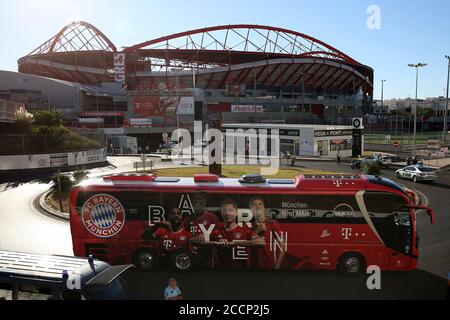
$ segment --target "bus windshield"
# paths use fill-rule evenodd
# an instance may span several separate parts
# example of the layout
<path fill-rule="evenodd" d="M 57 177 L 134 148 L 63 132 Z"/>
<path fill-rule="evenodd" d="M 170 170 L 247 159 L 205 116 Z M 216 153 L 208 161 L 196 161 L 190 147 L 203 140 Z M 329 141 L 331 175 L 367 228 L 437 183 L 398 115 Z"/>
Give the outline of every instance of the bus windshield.
<path fill-rule="evenodd" d="M 396 194 L 384 192 L 366 192 L 364 196 L 365 203 L 370 216 L 378 232 L 386 245 L 387 246 L 400 252 L 407 254 L 411 254 L 412 228 L 411 213 L 409 208 L 406 206 L 407 202 L 405 198 Z"/>

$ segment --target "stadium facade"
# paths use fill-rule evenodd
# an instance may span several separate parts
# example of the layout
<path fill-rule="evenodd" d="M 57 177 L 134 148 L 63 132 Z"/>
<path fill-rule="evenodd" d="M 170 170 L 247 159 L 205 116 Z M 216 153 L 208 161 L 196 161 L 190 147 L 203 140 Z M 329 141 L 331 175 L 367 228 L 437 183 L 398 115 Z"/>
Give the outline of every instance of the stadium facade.
<path fill-rule="evenodd" d="M 72 124 L 81 127 L 104 128 L 108 134 L 118 134 L 145 135 L 160 144 L 161 133 L 172 131 L 176 127 L 192 128 L 195 119 L 207 122 L 218 120 L 222 123 L 256 123 L 349 125 L 353 117 L 361 117 L 372 106 L 373 84 L 373 70 L 328 44 L 305 34 L 281 28 L 259 25 L 231 25 L 210 27 L 173 34 L 119 49 L 109 38 L 93 25 L 83 22 L 74 22 L 64 27 L 54 36 L 18 61 L 19 73 L 8 77 L 36 77 L 47 83 L 34 86 L 34 81 L 27 81 L 27 88 L 6 88 L 0 79 L 0 90 L 3 96 L 13 93 L 7 91 L 22 89 L 24 95 L 42 93 L 40 99 L 63 111 Z M 61 86 L 72 92 L 69 101 L 50 101 L 52 97 Z"/>

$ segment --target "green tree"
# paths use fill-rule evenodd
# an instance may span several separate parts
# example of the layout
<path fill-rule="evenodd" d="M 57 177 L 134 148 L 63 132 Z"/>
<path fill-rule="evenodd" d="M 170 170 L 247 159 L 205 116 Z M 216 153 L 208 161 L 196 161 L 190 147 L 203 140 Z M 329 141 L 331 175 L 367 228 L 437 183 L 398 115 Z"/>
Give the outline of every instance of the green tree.
<path fill-rule="evenodd" d="M 368 175 L 380 175 L 381 171 L 381 168 L 379 164 L 375 163 L 366 163 L 364 166 L 364 173 Z"/>
<path fill-rule="evenodd" d="M 39 111 L 35 111 L 33 114 L 35 121 L 35 125 L 38 126 L 57 127 L 61 126 L 63 123 L 63 115 L 59 112 L 55 110 L 41 110 Z"/>
<path fill-rule="evenodd" d="M 21 109 L 16 112 L 16 119 L 15 123 L 17 132 L 21 134 L 27 134 L 31 133 L 32 129 L 33 121 L 34 123 L 33 115 L 29 113 L 25 110 Z"/>
<path fill-rule="evenodd" d="M 62 199 L 67 198 L 73 186 L 73 182 L 70 176 L 57 172 L 59 173 L 54 174 L 51 180 L 53 183 L 51 187 L 51 191 L 54 196 L 61 200 Z"/>
<path fill-rule="evenodd" d="M 420 107 L 418 108 L 417 109 L 417 116 L 420 117 L 428 117 L 432 116 L 433 113 L 433 109 L 429 107 Z"/>
<path fill-rule="evenodd" d="M 79 168 L 78 170 L 74 171 L 72 175 L 74 180 L 74 184 L 78 184 L 79 183 L 83 180 L 87 178 L 87 176 L 89 173 L 89 171 L 88 171 L 83 168 Z"/>

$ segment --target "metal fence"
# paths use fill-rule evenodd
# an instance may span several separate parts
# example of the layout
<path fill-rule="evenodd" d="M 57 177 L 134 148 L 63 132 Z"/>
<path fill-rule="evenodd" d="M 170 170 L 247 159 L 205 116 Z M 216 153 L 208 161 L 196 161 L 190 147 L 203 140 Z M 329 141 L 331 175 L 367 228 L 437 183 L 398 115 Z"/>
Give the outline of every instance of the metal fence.
<path fill-rule="evenodd" d="M 28 134 L 30 135 L 0 135 L 0 155 L 9 155 L 32 154 L 54 153 L 63 152 L 70 152 L 79 151 L 92 148 L 105 146 L 105 139 L 104 134 L 92 133 L 90 134 L 84 134 L 79 136 L 87 138 L 92 141 L 84 140 L 82 142 L 75 143 L 68 148 L 66 144 L 60 142 L 60 140 L 48 135 Z M 95 141 L 98 145 L 96 146 L 90 142 Z"/>
<path fill-rule="evenodd" d="M 410 114 L 402 115 L 392 115 L 371 115 L 369 118 L 365 117 L 364 121 L 365 133 L 382 134 L 386 135 L 407 136 L 412 135 L 414 130 L 414 116 Z M 441 123 L 439 127 L 435 127 L 436 123 L 428 121 L 427 117 L 417 116 L 416 129 L 417 136 L 423 135 L 425 136 L 434 135 L 438 135 L 442 136 L 442 131 L 439 133 L 442 127 Z"/>

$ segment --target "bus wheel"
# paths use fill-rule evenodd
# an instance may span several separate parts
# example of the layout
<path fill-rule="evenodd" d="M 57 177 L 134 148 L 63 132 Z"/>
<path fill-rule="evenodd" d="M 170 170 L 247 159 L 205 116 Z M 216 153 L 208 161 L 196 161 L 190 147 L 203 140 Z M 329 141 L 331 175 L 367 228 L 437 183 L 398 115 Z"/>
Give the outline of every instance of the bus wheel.
<path fill-rule="evenodd" d="M 190 251 L 181 249 L 183 250 L 178 250 L 173 253 L 170 258 L 170 262 L 172 267 L 176 270 L 185 272 L 191 270 L 194 264 L 194 257 Z"/>
<path fill-rule="evenodd" d="M 363 259 L 360 254 L 354 253 L 347 253 L 342 256 L 339 260 L 339 271 L 344 274 L 349 275 L 354 275 L 363 272 L 364 263 Z"/>
<path fill-rule="evenodd" d="M 152 270 L 156 267 L 158 258 L 157 257 L 155 253 L 151 250 L 147 249 L 140 249 L 135 253 L 134 258 L 134 263 L 137 268 L 142 271 L 148 271 Z"/>

